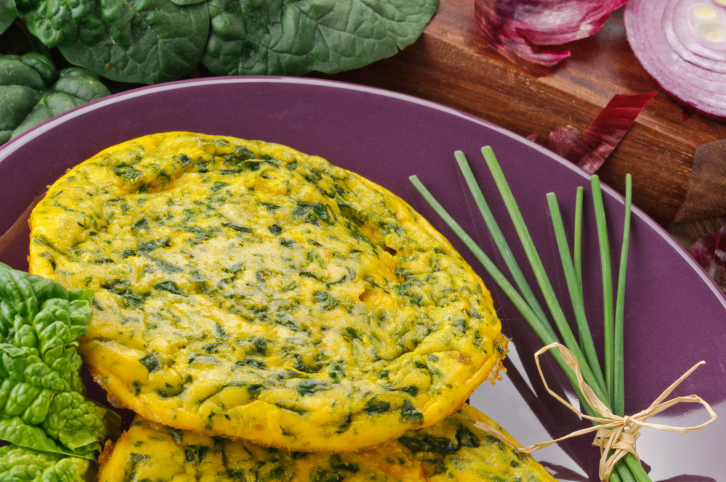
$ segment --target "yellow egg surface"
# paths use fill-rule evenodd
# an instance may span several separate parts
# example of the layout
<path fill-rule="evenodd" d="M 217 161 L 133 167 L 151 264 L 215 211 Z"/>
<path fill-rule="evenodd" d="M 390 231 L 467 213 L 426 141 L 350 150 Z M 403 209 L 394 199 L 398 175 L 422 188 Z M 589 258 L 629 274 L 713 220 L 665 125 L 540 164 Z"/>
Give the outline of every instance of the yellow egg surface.
<path fill-rule="evenodd" d="M 480 279 L 442 235 L 397 196 L 358 175 L 281 145 L 217 136 L 176 132 L 146 136 L 109 148 L 65 173 L 31 214 L 30 272 L 53 279 L 70 288 L 91 288 L 97 291 L 88 335 L 80 340 L 79 350 L 90 371 L 117 405 L 128 407 L 153 422 L 206 434 L 236 437 L 292 450 L 342 452 L 378 444 L 411 429 L 433 425 L 454 411 L 483 380 L 496 378 L 506 347 L 489 293 Z"/>
<path fill-rule="evenodd" d="M 109 442 L 100 460 L 99 482 L 138 482 L 147 480 L 157 482 L 230 482 L 234 481 L 283 482 L 392 482 L 396 481 L 417 482 L 550 482 L 556 480 L 528 454 L 514 452 L 497 439 L 473 426 L 473 418 L 498 429 L 507 439 L 514 440 L 493 421 L 473 408 L 466 407 L 428 428 L 409 431 L 397 439 L 365 451 L 339 454 L 294 452 L 267 448 L 247 442 L 204 436 L 155 424 L 138 417 L 114 446 Z"/>

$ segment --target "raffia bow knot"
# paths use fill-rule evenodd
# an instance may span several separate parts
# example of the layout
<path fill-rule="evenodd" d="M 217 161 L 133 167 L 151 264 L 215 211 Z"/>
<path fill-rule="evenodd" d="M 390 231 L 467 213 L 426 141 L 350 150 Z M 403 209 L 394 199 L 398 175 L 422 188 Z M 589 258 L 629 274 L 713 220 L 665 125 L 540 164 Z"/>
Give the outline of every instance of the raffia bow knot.
<path fill-rule="evenodd" d="M 666 389 L 647 409 L 630 416 L 620 416 L 613 414 L 584 381 L 576 358 L 566 347 L 558 343 L 552 343 L 539 350 L 535 355 L 536 362 L 540 376 L 548 392 L 559 401 L 580 417 L 595 422 L 595 426 L 576 431 L 558 439 L 532 445 L 523 449 L 515 445 L 495 429 L 481 422 L 475 422 L 475 426 L 496 437 L 512 449 L 521 452 L 530 453 L 566 439 L 589 433 L 596 432 L 593 445 L 600 447 L 601 455 L 599 470 L 600 481 L 607 482 L 617 462 L 629 452 L 639 459 L 636 449 L 636 442 L 642 426 L 672 432 L 685 433 L 702 429 L 715 420 L 717 416 L 708 403 L 696 395 L 675 398 L 664 401 L 677 387 L 701 365 L 705 364 L 704 360 L 699 362 Z M 600 416 L 589 416 L 582 413 L 550 389 L 543 374 L 540 364 L 539 356 L 553 348 L 558 348 L 565 362 L 576 374 L 580 390 L 587 402 Z M 704 406 L 711 418 L 705 423 L 690 427 L 676 427 L 646 422 L 649 418 L 681 402 L 688 403 L 698 403 Z"/>

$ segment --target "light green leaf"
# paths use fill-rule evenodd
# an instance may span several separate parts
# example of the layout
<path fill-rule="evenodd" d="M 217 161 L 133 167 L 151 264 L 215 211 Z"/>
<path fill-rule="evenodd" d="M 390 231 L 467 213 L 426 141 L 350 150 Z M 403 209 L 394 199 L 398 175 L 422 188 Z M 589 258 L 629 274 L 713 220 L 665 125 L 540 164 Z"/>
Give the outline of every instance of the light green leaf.
<path fill-rule="evenodd" d="M 300 75 L 313 70 L 330 73 L 361 67 L 379 59 L 391 56 L 414 42 L 437 10 L 439 0 L 299 0 L 294 2 L 281 0 L 208 0 L 211 22 L 211 31 L 202 63 L 217 75 L 267 74 L 272 75 Z"/>
<path fill-rule="evenodd" d="M 12 23 L 18 14 L 14 0 L 0 0 L 0 34 L 2 34 Z"/>
<path fill-rule="evenodd" d="M 79 373 L 82 361 L 75 349 L 75 339 L 86 334 L 92 313 L 90 304 L 94 293 L 90 290 L 69 291 L 55 282 L 14 270 L 0 263 L 0 365 L 0 438 L 23 447 L 93 459 L 102 446 L 107 431 L 104 419 L 107 410 L 84 397 L 85 389 Z"/>
<path fill-rule="evenodd" d="M 12 418 L 0 418 L 0 440 L 12 441 L 15 444 L 26 448 L 30 446 L 37 450 L 54 454 L 65 455 L 74 455 L 72 451 L 64 448 L 48 437 L 41 428 L 26 424 L 17 416 Z M 95 459 L 92 452 L 81 458 Z"/>
<path fill-rule="evenodd" d="M 65 457 L 55 454 L 44 453 L 12 445 L 10 446 L 0 447 L 0 480 L 7 482 L 85 482 L 90 463 L 89 461 L 73 457 Z"/>
<path fill-rule="evenodd" d="M 110 95 L 109 90 L 98 80 L 96 75 L 84 69 L 73 68 L 61 70 L 60 75 L 48 58 L 36 53 L 30 53 L 21 57 L 13 56 L 0 56 L 0 144 L 40 123 L 68 110 L 86 103 Z"/>
<path fill-rule="evenodd" d="M 157 83 L 178 79 L 189 73 L 198 63 L 202 55 L 209 29 L 209 17 L 206 4 L 184 5 L 172 3 L 168 0 L 76 0 L 69 2 L 62 0 L 24 0 L 18 9 L 29 30 L 48 47 L 57 46 L 69 62 L 89 69 L 104 77 L 124 82 Z"/>

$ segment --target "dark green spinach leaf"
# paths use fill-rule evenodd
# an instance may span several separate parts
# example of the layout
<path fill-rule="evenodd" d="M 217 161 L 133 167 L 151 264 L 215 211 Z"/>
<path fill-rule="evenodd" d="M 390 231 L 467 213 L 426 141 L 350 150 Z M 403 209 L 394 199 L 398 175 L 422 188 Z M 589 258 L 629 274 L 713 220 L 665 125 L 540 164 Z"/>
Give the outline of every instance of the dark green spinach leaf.
<path fill-rule="evenodd" d="M 74 6 L 55 0 L 23 0 L 18 5 L 19 14 L 30 31 L 49 47 L 57 46 L 69 62 L 89 69 L 105 77 L 123 82 L 158 83 L 177 79 L 189 73 L 198 63 L 202 55 L 209 31 L 209 17 L 206 3 L 179 2 L 187 5 L 175 4 L 168 0 L 136 0 L 120 1 L 82 0 L 74 2 Z"/>
<path fill-rule="evenodd" d="M 356 68 L 393 55 L 416 40 L 436 11 L 439 0 L 272 0 L 264 2 L 256 0 L 76 0 L 70 3 L 57 0 L 0 0 L 0 34 L 19 16 L 29 31 L 48 47 L 58 47 L 67 60 L 110 79 L 126 82 L 157 83 L 178 79 L 192 71 L 200 61 L 216 75 L 272 74 L 277 75 L 300 75 L 313 70 L 330 73 Z"/>
<path fill-rule="evenodd" d="M 36 53 L 29 53 L 21 57 L 9 55 L 0 57 L 0 144 L 42 122 L 60 113 L 110 94 L 109 90 L 100 82 L 95 74 L 84 69 L 74 68 L 64 69 L 59 73 L 48 58 Z"/>
<path fill-rule="evenodd" d="M 256 0 L 208 0 L 211 22 L 211 31 L 202 63 L 217 75 L 267 74 L 272 75 L 300 75 L 313 70 L 330 73 L 361 67 L 377 60 L 391 56 L 414 42 L 437 10 L 439 0 L 300 0 L 293 2 L 281 0 L 260 1 Z"/>
<path fill-rule="evenodd" d="M 14 0 L 0 0 L 0 34 L 2 34 L 12 23 L 18 14 Z"/>

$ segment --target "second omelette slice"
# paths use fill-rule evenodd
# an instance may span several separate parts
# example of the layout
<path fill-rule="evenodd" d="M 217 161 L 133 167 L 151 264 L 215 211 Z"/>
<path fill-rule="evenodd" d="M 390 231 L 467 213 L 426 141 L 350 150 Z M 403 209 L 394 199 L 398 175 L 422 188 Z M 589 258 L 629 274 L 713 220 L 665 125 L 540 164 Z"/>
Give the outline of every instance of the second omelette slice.
<path fill-rule="evenodd" d="M 187 133 L 166 133 L 141 138 L 107 149 L 73 169 L 54 184 L 31 216 L 30 272 L 58 280 L 68 288 L 96 289 L 92 326 L 78 348 L 92 373 L 114 401 L 153 421 L 206 434 L 240 437 L 262 444 L 308 451 L 349 451 L 397 437 L 408 429 L 430 426 L 452 413 L 483 380 L 496 376 L 505 348 L 489 293 L 479 278 L 447 241 L 401 199 L 360 176 L 284 146 L 233 138 Z"/>
<path fill-rule="evenodd" d="M 503 429 L 481 412 L 465 405 L 460 410 L 429 428 L 409 431 L 397 439 L 370 450 L 345 454 L 305 453 L 266 448 L 245 442 L 199 435 L 154 424 L 138 417 L 114 445 L 109 442 L 100 459 L 98 482 L 323 482 L 556 482 L 554 478 L 529 455 L 511 450 L 500 440 L 474 426 L 475 420 L 488 425 L 501 432 L 501 437 L 516 443 Z"/>

